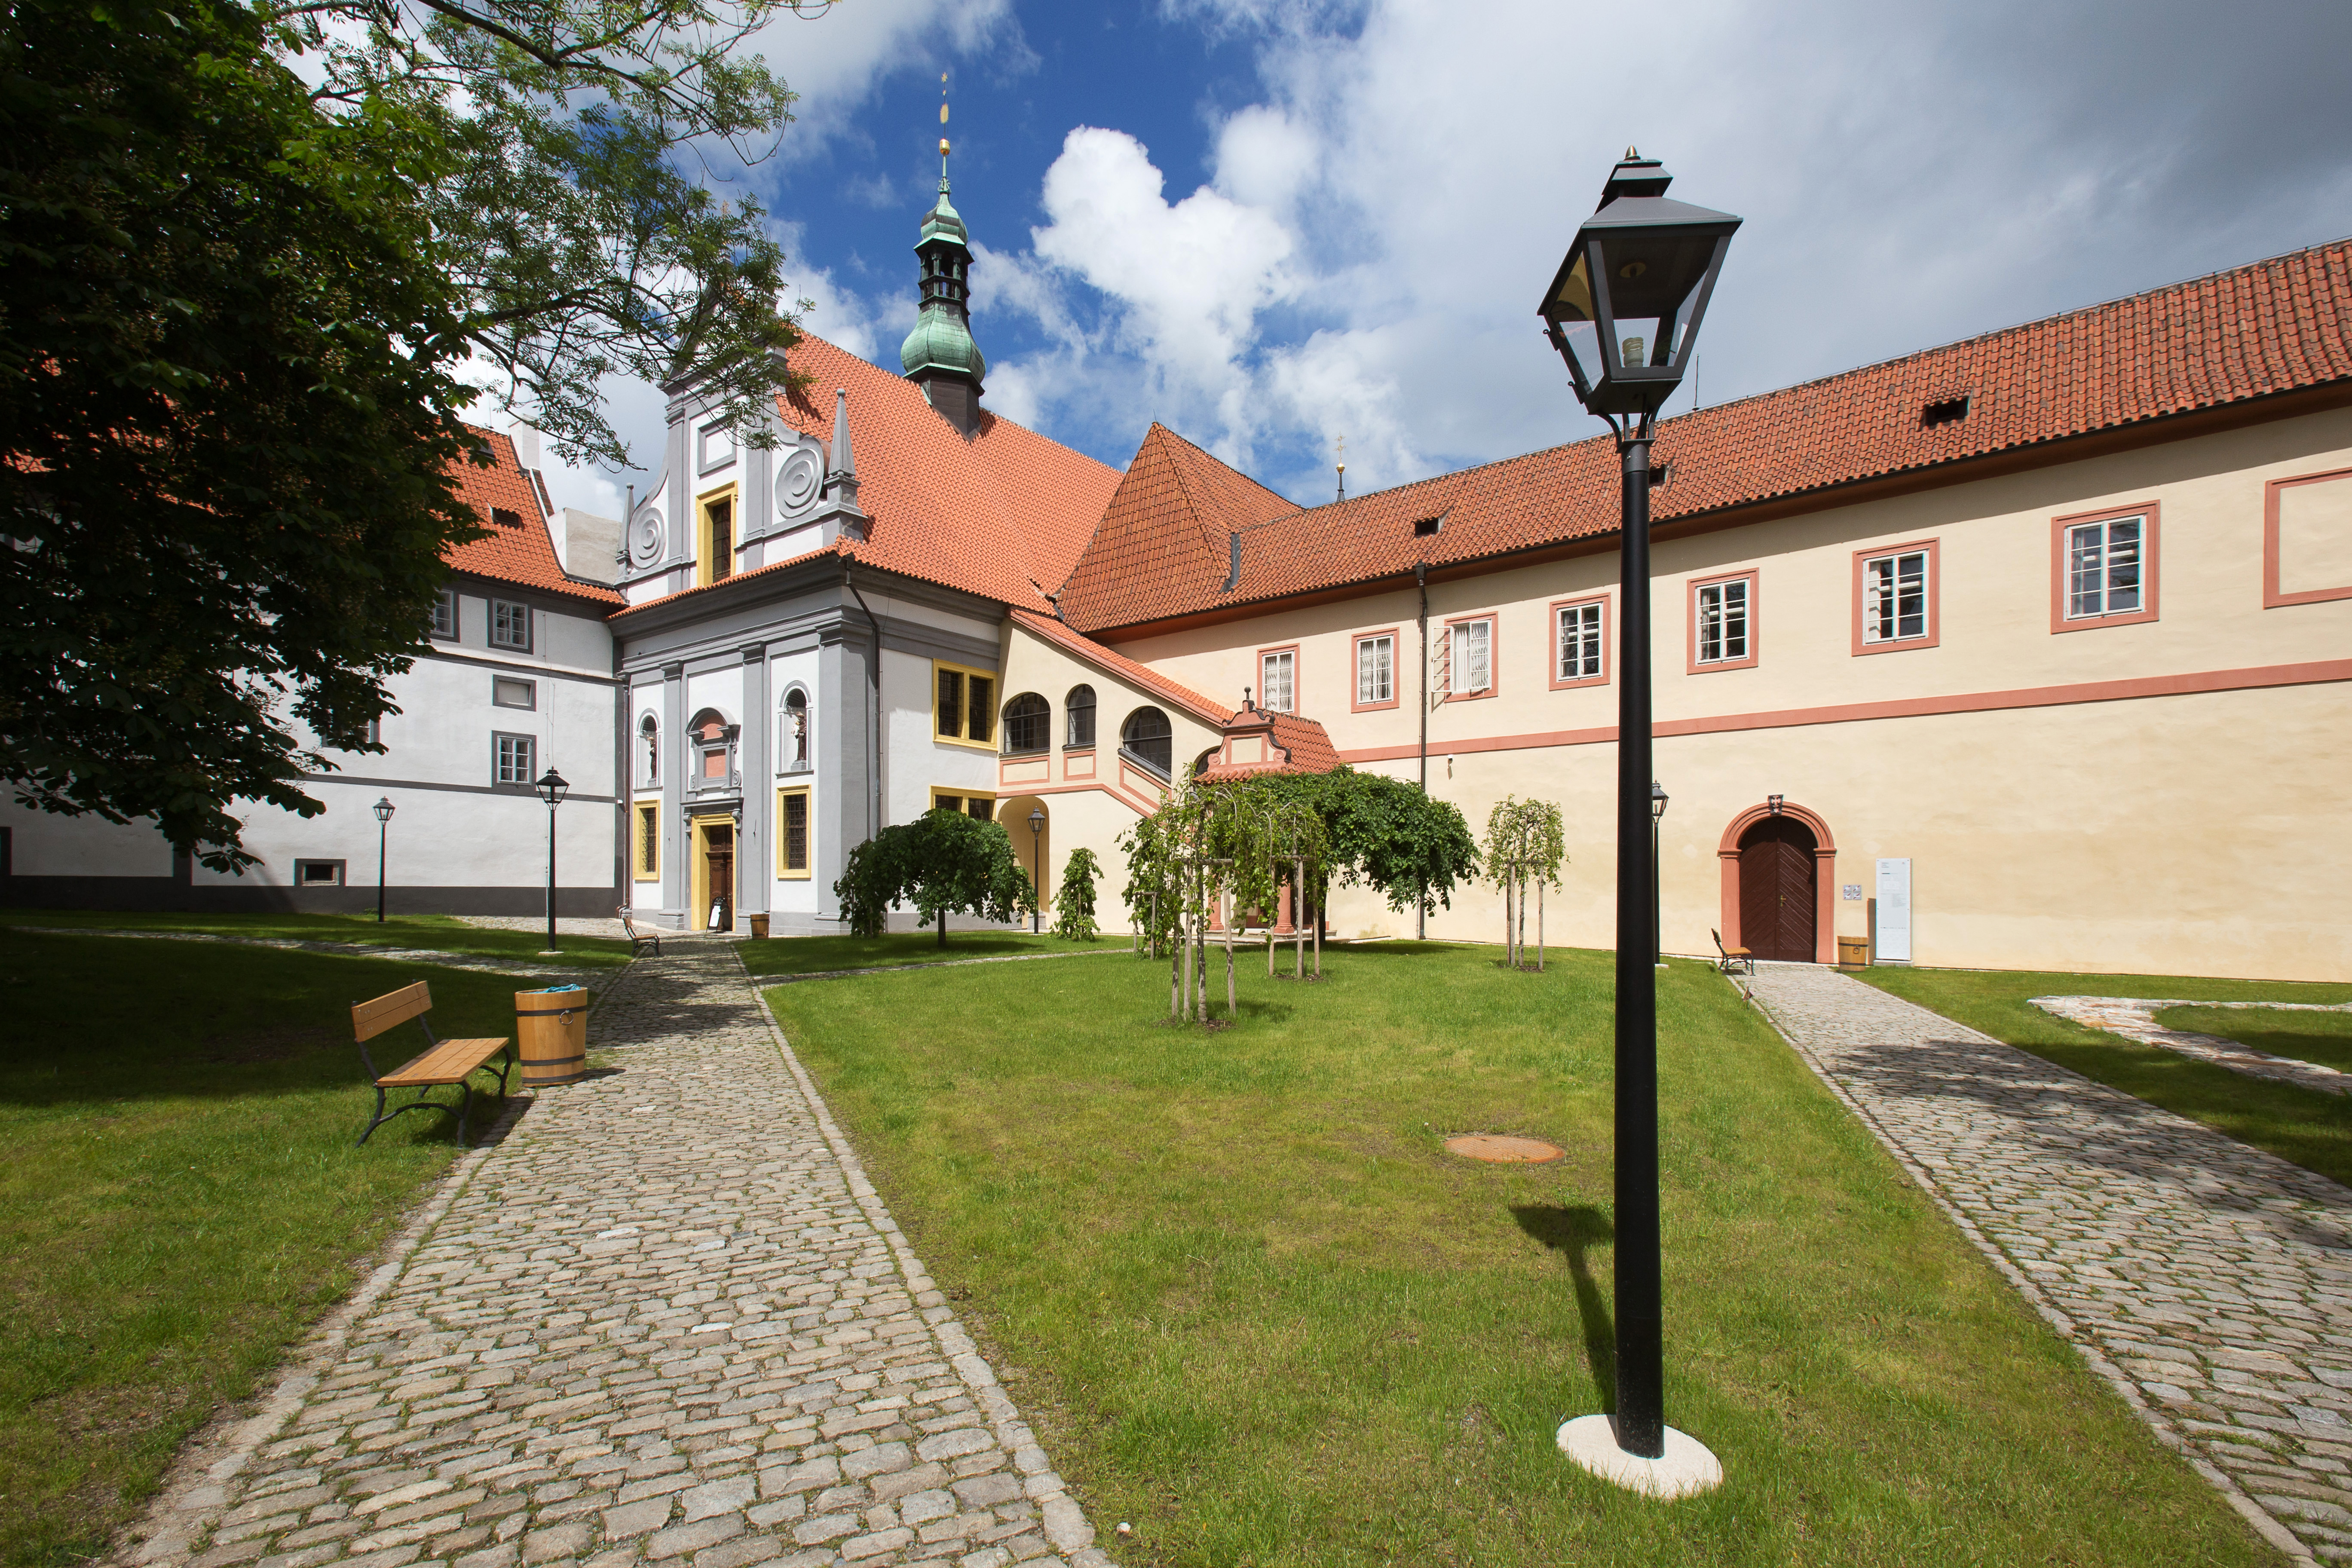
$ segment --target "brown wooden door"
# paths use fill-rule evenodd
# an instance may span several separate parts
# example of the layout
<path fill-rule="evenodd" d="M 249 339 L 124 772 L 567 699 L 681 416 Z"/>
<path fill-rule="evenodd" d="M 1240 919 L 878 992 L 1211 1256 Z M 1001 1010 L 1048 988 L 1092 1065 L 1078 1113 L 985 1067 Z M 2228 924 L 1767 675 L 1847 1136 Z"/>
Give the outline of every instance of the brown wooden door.
<path fill-rule="evenodd" d="M 714 826 L 706 829 L 708 846 L 708 886 L 711 901 L 719 908 L 717 930 L 731 931 L 734 876 L 733 834 L 731 826 Z M 703 913 L 708 921 L 709 910 Z"/>
<path fill-rule="evenodd" d="M 1799 962 L 1816 961 L 1817 864 L 1813 835 L 1798 820 L 1784 816 L 1765 818 L 1741 837 L 1739 859 L 1741 942 L 1758 958 Z"/>

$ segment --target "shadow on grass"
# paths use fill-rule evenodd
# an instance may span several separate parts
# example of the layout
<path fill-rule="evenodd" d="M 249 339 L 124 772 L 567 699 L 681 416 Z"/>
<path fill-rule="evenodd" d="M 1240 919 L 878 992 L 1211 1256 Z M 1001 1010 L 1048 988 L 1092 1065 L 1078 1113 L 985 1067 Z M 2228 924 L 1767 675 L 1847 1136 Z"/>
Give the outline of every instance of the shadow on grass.
<path fill-rule="evenodd" d="M 1592 1205 L 1519 1205 L 1511 1206 L 1512 1216 L 1526 1234 L 1565 1258 L 1574 1281 L 1587 1360 L 1605 1413 L 1614 1413 L 1614 1326 L 1591 1264 L 1590 1250 L 1596 1247 L 1613 1247 L 1613 1225 L 1607 1215 Z"/>

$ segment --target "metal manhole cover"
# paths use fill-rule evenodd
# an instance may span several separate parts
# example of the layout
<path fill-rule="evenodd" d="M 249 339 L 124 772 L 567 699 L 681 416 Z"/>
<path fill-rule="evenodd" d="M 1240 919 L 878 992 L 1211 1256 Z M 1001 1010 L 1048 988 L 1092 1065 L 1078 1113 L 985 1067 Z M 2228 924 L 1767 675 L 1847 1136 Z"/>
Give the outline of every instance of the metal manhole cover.
<path fill-rule="evenodd" d="M 1494 1163 L 1546 1163 L 1564 1157 L 1564 1151 L 1553 1145 L 1532 1139 L 1501 1135 L 1476 1134 L 1457 1136 L 1445 1140 L 1444 1147 L 1449 1152 L 1467 1158 Z"/>

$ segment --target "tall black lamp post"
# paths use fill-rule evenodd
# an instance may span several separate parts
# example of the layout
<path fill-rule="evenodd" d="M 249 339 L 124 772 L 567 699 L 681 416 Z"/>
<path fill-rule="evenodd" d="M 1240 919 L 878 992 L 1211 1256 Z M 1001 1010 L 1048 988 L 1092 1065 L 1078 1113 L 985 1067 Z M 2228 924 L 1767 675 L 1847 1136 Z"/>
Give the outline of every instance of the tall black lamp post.
<path fill-rule="evenodd" d="M 1034 806 L 1026 820 L 1033 836 L 1032 878 L 1033 885 L 1033 935 L 1042 930 L 1042 885 L 1041 875 L 1042 833 L 1046 820 L 1041 807 Z"/>
<path fill-rule="evenodd" d="M 1656 968 L 1664 968 L 1662 935 L 1662 900 L 1660 895 L 1661 865 L 1659 841 L 1659 826 L 1668 803 L 1668 796 L 1659 783 L 1654 779 L 1651 787 L 1650 805 L 1652 826 L 1651 861 L 1652 872 L 1653 959 Z"/>
<path fill-rule="evenodd" d="M 396 809 L 387 797 L 381 797 L 372 809 L 380 825 L 379 862 L 379 893 L 377 917 L 378 923 L 383 923 L 385 919 L 385 885 L 386 843 L 388 833 L 388 823 Z"/>
<path fill-rule="evenodd" d="M 568 792 L 568 784 L 551 765 L 535 784 L 536 791 L 548 805 L 550 813 L 547 900 L 547 953 L 557 953 L 556 810 Z"/>
<path fill-rule="evenodd" d="M 1610 424 L 1621 458 L 1622 500 L 1620 701 L 1616 826 L 1614 1289 L 1616 1379 L 1614 1416 L 1586 1416 L 1562 1426 L 1559 1444 L 1579 1463 L 1620 1483 L 1654 1495 L 1677 1496 L 1718 1483 L 1721 1468 L 1701 1445 L 1664 1426 L 1656 1057 L 1654 877 L 1642 876 L 1645 837 L 1654 841 L 1648 537 L 1649 457 L 1658 412 L 1684 376 L 1738 217 L 1664 198 L 1670 177 L 1661 164 L 1630 149 L 1611 173 L 1595 212 L 1583 223 L 1539 306 L 1547 337 L 1565 361 L 1581 405 Z"/>

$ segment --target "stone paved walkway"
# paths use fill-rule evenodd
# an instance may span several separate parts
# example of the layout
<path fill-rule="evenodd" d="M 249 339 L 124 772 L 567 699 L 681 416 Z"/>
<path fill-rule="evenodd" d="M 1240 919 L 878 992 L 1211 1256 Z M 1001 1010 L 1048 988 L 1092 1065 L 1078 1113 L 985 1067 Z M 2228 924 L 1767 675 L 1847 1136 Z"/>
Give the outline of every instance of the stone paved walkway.
<path fill-rule="evenodd" d="M 2270 1004 L 2126 998 L 2084 995 L 2053 995 L 2031 998 L 2032 1005 L 2059 1017 L 2253 1077 L 2270 1079 L 2315 1091 L 2342 1095 L 2352 1092 L 2352 1077 L 2324 1065 L 2258 1052 L 2236 1041 L 2202 1033 L 2166 1028 L 2157 1022 L 2158 1012 L 2181 1006 L 2254 1011 L 2352 1012 L 2352 1005 Z"/>
<path fill-rule="evenodd" d="M 2149 1423 L 2293 1559 L 2352 1563 L 2352 1191 L 1826 969 L 1759 965 L 1753 994 L 1793 1045 L 2009 1279 Z"/>
<path fill-rule="evenodd" d="M 324 1325 L 261 1413 L 185 1456 L 125 1561 L 269 1567 L 675 1563 L 703 1567 L 936 1563 L 993 1568 L 1014 1563 L 1107 1568 L 1083 1515 L 892 1221 L 751 989 L 731 945 L 706 943 L 633 964 L 592 1019 L 592 1048 L 612 1049 L 618 1071 L 540 1096 L 495 1145 L 467 1155 L 362 1290 Z"/>
<path fill-rule="evenodd" d="M 164 928 L 139 929 L 10 925 L 0 930 L 68 936 L 237 945 L 428 964 L 433 966 L 524 977 L 551 977 L 585 982 L 592 977 L 606 984 L 620 972 L 611 965 L 578 966 L 533 957 L 507 959 L 492 955 L 381 944 L 233 935 Z"/>

